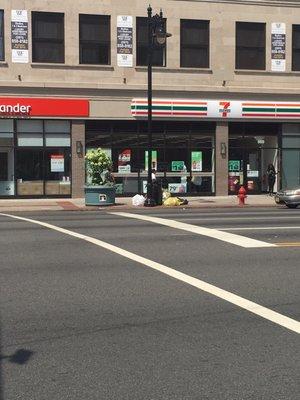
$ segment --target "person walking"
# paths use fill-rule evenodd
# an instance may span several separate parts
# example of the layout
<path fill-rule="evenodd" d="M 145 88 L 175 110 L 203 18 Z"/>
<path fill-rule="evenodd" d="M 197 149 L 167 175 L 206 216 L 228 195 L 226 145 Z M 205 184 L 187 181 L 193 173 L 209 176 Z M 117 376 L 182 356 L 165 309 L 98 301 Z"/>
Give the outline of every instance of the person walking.
<path fill-rule="evenodd" d="M 267 168 L 268 186 L 268 190 L 269 196 L 272 196 L 274 192 L 274 188 L 276 177 L 276 173 L 274 165 L 271 163 L 270 162 Z"/>

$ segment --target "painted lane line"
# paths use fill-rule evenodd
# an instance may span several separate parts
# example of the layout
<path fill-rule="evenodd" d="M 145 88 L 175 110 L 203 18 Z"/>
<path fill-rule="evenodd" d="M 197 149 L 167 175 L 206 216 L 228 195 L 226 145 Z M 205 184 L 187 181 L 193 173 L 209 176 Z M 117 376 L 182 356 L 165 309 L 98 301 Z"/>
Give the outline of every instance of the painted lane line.
<path fill-rule="evenodd" d="M 300 243 L 298 242 L 290 242 L 292 243 L 287 242 L 277 243 L 279 242 L 275 243 L 277 247 L 300 247 Z"/>
<path fill-rule="evenodd" d="M 275 226 L 271 227 L 235 227 L 231 228 L 215 227 L 215 229 L 223 231 L 234 231 L 253 230 L 285 230 L 296 229 L 300 229 L 300 226 Z"/>
<path fill-rule="evenodd" d="M 230 220 L 238 220 L 243 221 L 252 220 L 250 221 L 257 220 L 262 220 L 268 222 L 272 221 L 273 219 L 278 220 L 287 220 L 291 219 L 293 220 L 300 219 L 300 215 L 298 216 L 279 216 L 275 218 L 257 217 L 250 217 L 252 216 L 246 217 L 230 217 Z M 194 217 L 196 218 L 193 218 L 192 217 L 193 221 L 203 221 L 201 222 L 210 221 L 222 221 L 220 220 L 228 221 L 228 217 L 206 217 L 208 218 L 202 217 Z M 191 219 L 191 218 L 190 218 L 186 218 L 186 216 L 182 215 L 177 217 L 178 219 L 187 220 Z"/>
<path fill-rule="evenodd" d="M 300 322 L 289 317 L 283 315 L 265 307 L 206 282 L 188 275 L 166 266 L 123 249 L 97 239 L 46 223 L 40 221 L 17 216 L 13 215 L 0 213 L 0 215 L 31 223 L 80 239 L 98 246 L 143 265 L 147 266 L 166 275 L 199 289 L 237 306 L 252 313 L 287 329 L 300 334 Z"/>
<path fill-rule="evenodd" d="M 271 247 L 275 247 L 275 245 L 271 243 L 261 241 L 249 238 L 239 235 L 217 230 L 217 229 L 208 228 L 185 223 L 174 220 L 155 217 L 137 214 L 118 212 L 113 212 L 109 214 L 142 220 L 166 226 L 168 227 L 182 230 L 216 239 L 235 245 L 245 248 L 254 248 Z"/>

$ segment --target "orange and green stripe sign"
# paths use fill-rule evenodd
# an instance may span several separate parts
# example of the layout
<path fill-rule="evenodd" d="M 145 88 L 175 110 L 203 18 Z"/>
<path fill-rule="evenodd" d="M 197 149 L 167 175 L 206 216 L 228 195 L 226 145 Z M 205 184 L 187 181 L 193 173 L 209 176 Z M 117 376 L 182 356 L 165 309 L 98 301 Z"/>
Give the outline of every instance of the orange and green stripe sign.
<path fill-rule="evenodd" d="M 294 102 L 290 103 L 286 102 L 275 103 L 267 102 L 248 102 L 246 103 L 242 103 L 242 117 L 255 118 L 274 118 L 278 119 L 295 118 L 295 119 L 300 118 L 300 103 L 296 103 Z"/>
<path fill-rule="evenodd" d="M 245 119 L 286 120 L 300 120 L 300 102 L 283 102 L 240 100 L 230 100 L 226 99 L 218 100 L 186 99 L 156 99 L 152 100 L 152 116 L 158 118 L 164 117 L 173 118 L 207 118 L 224 120 Z M 146 98 L 134 98 L 131 104 L 131 113 L 133 117 L 147 118 L 148 114 L 148 102 Z"/>
<path fill-rule="evenodd" d="M 207 101 L 189 100 L 171 100 L 165 99 L 163 100 L 153 99 L 152 104 L 152 113 L 153 117 L 186 117 L 184 118 L 193 117 L 207 117 Z M 137 117 L 147 117 L 148 113 L 148 101 L 145 99 L 133 99 L 131 106 L 131 110 L 132 116 Z"/>

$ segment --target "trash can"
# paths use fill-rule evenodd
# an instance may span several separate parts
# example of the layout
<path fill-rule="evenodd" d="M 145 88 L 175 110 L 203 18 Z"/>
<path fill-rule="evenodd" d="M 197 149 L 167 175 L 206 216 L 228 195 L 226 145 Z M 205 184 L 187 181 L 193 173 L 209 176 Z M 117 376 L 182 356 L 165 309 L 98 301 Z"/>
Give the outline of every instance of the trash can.
<path fill-rule="evenodd" d="M 154 180 L 152 184 L 152 189 L 153 193 L 152 193 L 154 201 L 155 201 L 156 205 L 162 205 L 162 185 L 161 181 L 155 180 Z"/>

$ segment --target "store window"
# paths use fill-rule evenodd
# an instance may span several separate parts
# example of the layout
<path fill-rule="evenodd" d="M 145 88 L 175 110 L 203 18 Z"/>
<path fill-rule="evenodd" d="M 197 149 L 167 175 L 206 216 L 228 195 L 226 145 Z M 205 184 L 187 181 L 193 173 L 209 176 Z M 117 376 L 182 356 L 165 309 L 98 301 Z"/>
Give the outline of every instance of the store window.
<path fill-rule="evenodd" d="M 295 71 L 300 71 L 300 25 L 293 25 L 292 28 L 292 70 Z"/>
<path fill-rule="evenodd" d="M 188 20 L 182 19 L 180 22 L 180 67 L 209 68 L 209 21 L 199 20 Z"/>
<path fill-rule="evenodd" d="M 152 166 L 157 172 L 157 176 L 164 188 L 174 193 L 214 194 L 214 143 L 215 123 L 174 122 L 152 121 Z M 146 192 L 146 188 L 148 172 L 148 132 L 147 121 L 116 121 L 109 123 L 105 121 L 89 121 L 86 125 L 86 148 L 93 148 L 101 147 L 112 156 L 114 173 L 117 185 L 117 194 L 129 195 Z"/>
<path fill-rule="evenodd" d="M 18 195 L 25 196 L 29 195 L 40 196 L 44 195 L 43 182 L 43 150 L 34 150 L 30 149 L 26 150 L 17 149 L 17 158 L 16 169 L 17 187 L 17 191 Z"/>
<path fill-rule="evenodd" d="M 136 22 L 137 35 L 136 38 L 137 43 L 136 54 L 136 62 L 137 66 L 148 66 L 148 18 L 144 17 L 137 17 Z M 152 62 L 152 66 L 162 66 L 162 67 L 166 66 L 166 45 L 162 47 L 153 47 Z M 166 19 L 164 19 L 164 27 L 166 30 Z"/>
<path fill-rule="evenodd" d="M 17 120 L 17 129 L 18 135 L 17 133 L 18 146 L 25 147 L 23 146 L 38 147 L 43 146 L 43 120 Z"/>
<path fill-rule="evenodd" d="M 70 147 L 71 145 L 70 125 L 69 121 L 55 121 L 47 120 L 44 122 L 45 138 L 45 147 Z"/>
<path fill-rule="evenodd" d="M 66 148 L 62 148 L 58 149 L 46 149 L 44 155 L 45 177 L 45 195 L 70 195 L 70 188 L 71 190 L 70 182 L 71 158 L 70 149 Z"/>
<path fill-rule="evenodd" d="M 11 196 L 15 194 L 14 177 L 14 137 L 13 120 L 4 119 L 0 119 L 0 196 Z"/>
<path fill-rule="evenodd" d="M 62 120 L 18 120 L 16 123 L 17 133 L 16 166 L 17 194 L 21 196 L 41 196 L 45 195 L 50 196 L 57 195 L 55 196 L 71 195 L 71 129 L 70 122 Z"/>
<path fill-rule="evenodd" d="M 282 189 L 292 189 L 300 186 L 300 124 L 283 124 L 282 131 Z"/>
<path fill-rule="evenodd" d="M 278 141 L 279 129 L 280 125 L 275 123 L 252 123 L 230 123 L 229 128 L 229 150 L 228 173 L 228 188 L 229 194 L 236 194 L 240 186 L 243 185 L 249 194 L 266 192 L 268 187 L 267 176 L 267 168 L 270 163 L 275 166 L 275 170 L 278 171 L 280 163 L 279 156 Z M 275 190 L 279 187 L 280 183 L 278 178 L 275 185 Z"/>
<path fill-rule="evenodd" d="M 80 64 L 99 64 L 106 65 L 110 64 L 110 16 L 102 15 L 97 15 L 79 14 L 79 48 L 80 52 L 79 59 Z"/>
<path fill-rule="evenodd" d="M 0 10 L 0 61 L 3 61 L 5 59 L 4 54 L 4 11 L 2 10 Z"/>
<path fill-rule="evenodd" d="M 265 70 L 265 57 L 266 28 L 266 24 L 264 23 L 240 22 L 236 22 L 236 69 L 264 70 Z"/>
<path fill-rule="evenodd" d="M 40 12 L 32 12 L 32 62 L 51 63 L 64 63 L 64 13 Z"/>

